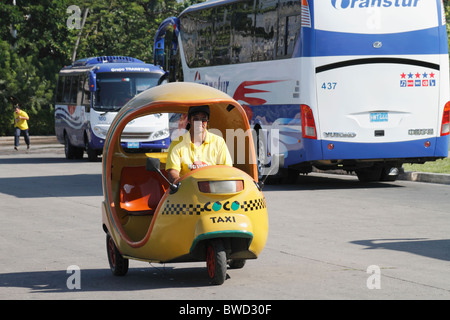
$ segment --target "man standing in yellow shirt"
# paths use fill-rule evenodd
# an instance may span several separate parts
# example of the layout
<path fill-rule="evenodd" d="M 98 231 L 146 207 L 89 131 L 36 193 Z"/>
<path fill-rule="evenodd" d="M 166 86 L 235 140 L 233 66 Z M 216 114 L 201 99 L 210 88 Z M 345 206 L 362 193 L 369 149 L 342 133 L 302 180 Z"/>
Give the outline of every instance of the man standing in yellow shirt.
<path fill-rule="evenodd" d="M 24 138 L 28 150 L 30 147 L 30 142 L 28 129 L 29 129 L 27 121 L 29 120 L 29 118 L 28 114 L 24 111 L 20 109 L 19 105 L 15 105 L 14 120 L 14 135 L 15 133 L 14 148 L 16 151 L 17 149 L 18 151 L 20 134 L 23 132 Z"/>
<path fill-rule="evenodd" d="M 232 166 L 232 159 L 224 139 L 218 135 L 208 132 L 206 128 L 209 120 L 210 111 L 208 106 L 195 106 L 189 108 L 188 117 L 189 131 L 182 136 L 177 140 L 172 142 L 169 148 L 166 165 L 169 181 L 172 183 L 180 177 L 193 170 L 210 165 L 225 165 Z"/>

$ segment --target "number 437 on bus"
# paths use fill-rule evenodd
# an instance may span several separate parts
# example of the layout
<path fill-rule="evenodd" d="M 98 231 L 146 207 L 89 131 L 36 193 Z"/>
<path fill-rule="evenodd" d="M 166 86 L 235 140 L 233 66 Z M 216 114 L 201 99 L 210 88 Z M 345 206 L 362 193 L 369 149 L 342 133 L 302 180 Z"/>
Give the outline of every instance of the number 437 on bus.
<path fill-rule="evenodd" d="M 337 83 L 338 82 L 324 82 L 321 87 L 322 89 L 327 90 L 332 90 L 336 89 Z"/>

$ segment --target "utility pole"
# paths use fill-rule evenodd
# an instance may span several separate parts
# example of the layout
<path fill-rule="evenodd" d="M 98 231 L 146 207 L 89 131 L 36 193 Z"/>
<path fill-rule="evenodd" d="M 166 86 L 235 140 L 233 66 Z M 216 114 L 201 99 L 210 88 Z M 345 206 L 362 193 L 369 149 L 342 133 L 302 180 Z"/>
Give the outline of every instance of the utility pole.
<path fill-rule="evenodd" d="M 82 21 L 78 35 L 74 48 L 72 57 L 72 61 L 73 63 L 76 59 L 77 50 L 80 40 L 82 33 L 83 27 L 84 27 L 88 12 L 89 12 L 89 9 L 87 7 L 84 12 L 83 18 Z"/>

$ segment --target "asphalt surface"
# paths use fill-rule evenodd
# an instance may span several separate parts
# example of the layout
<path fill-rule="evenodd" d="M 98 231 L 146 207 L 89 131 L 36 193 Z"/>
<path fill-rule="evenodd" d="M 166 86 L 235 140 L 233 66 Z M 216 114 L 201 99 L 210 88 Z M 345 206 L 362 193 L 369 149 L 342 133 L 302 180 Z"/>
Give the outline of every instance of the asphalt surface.
<path fill-rule="evenodd" d="M 448 264 L 450 260 L 449 213 L 447 206 L 450 184 L 420 183 L 401 181 L 377 183 L 360 183 L 355 176 L 314 173 L 300 177 L 294 185 L 266 185 L 264 191 L 270 216 L 268 242 L 260 257 L 247 263 L 245 269 L 227 270 L 227 281 L 221 286 L 211 286 L 208 281 L 204 263 L 172 264 L 147 264 L 140 261 L 130 261 L 130 270 L 126 277 L 113 277 L 109 269 L 105 245 L 105 235 L 101 226 L 100 205 L 103 200 L 101 180 L 101 161 L 90 162 L 86 159 L 69 161 L 64 158 L 64 147 L 53 137 L 31 137 L 32 145 L 28 151 L 21 140 L 19 151 L 14 151 L 12 138 L 4 138 L 0 146 L 0 199 L 3 220 L 0 228 L 0 300 L 59 299 L 176 300 L 185 305 L 195 303 L 187 300 L 218 300 L 217 304 L 230 303 L 240 304 L 236 300 L 267 300 L 259 303 L 271 305 L 273 315 L 289 309 L 300 311 L 297 301 L 280 306 L 271 300 L 322 299 L 449 299 Z M 224 307 L 218 305 L 214 314 L 224 314 Z M 165 309 L 177 314 L 181 308 L 172 307 Z M 161 308 L 160 302 L 155 302 L 150 308 Z"/>
<path fill-rule="evenodd" d="M 411 172 L 407 171 L 400 174 L 398 179 L 400 180 L 420 182 L 431 183 L 446 184 L 450 184 L 450 174 L 425 173 L 423 172 Z M 30 136 L 31 144 L 31 148 L 26 152 L 32 152 L 39 151 L 44 148 L 57 149 L 64 147 L 60 144 L 59 144 L 55 136 Z M 13 154 L 16 152 L 13 147 L 14 143 L 14 137 L 10 136 L 6 136 L 0 137 L 0 154 Z M 20 141 L 20 145 L 19 149 L 27 149 L 21 136 Z M 340 172 L 333 171 L 327 173 L 338 174 L 343 174 Z"/>
<path fill-rule="evenodd" d="M 286 311 L 305 312 L 296 301 L 279 304 L 273 300 L 411 299 L 444 300 L 450 299 L 450 282 L 448 278 L 450 255 L 450 213 L 447 205 L 450 185 L 404 181 L 369 183 L 361 183 L 355 176 L 314 173 L 299 177 L 295 183 L 266 185 L 264 190 L 269 216 L 269 231 L 267 244 L 258 259 L 249 261 L 243 269 L 227 269 L 227 279 L 221 287 L 209 284 L 205 262 L 152 264 L 131 260 L 129 273 L 124 277 L 114 277 L 110 271 L 106 251 L 105 235 L 101 221 L 101 203 L 104 199 L 101 180 L 101 161 L 90 162 L 86 159 L 69 161 L 65 159 L 63 146 L 58 144 L 34 144 L 28 152 L 22 149 L 16 152 L 8 144 L 0 153 L 0 203 L 2 203 L 0 233 L 0 300 L 73 300 L 145 300 L 149 310 L 163 308 L 170 319 L 182 309 L 171 304 L 210 305 L 210 299 L 217 303 L 214 319 L 225 314 L 223 303 L 271 305 L 271 318 Z M 166 306 L 161 306 L 160 299 L 171 300 Z"/>

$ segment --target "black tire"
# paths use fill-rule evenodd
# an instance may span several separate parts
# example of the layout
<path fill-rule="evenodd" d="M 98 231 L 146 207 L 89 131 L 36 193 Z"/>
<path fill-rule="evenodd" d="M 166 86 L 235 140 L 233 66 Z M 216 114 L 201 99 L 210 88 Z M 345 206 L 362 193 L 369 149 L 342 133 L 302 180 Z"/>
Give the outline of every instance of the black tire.
<path fill-rule="evenodd" d="M 371 182 L 380 181 L 382 168 L 380 167 L 370 167 L 368 168 L 364 168 L 356 170 L 357 178 L 358 176 L 359 181 L 364 182 Z"/>
<path fill-rule="evenodd" d="M 262 130 L 260 128 L 257 132 L 256 146 L 256 150 L 258 177 L 260 181 L 263 177 L 264 170 L 267 160 L 267 155 L 266 157 L 267 149 L 267 143 Z"/>
<path fill-rule="evenodd" d="M 91 162 L 97 162 L 98 158 L 98 154 L 97 151 L 91 148 L 90 148 L 88 143 L 86 143 L 86 152 L 88 157 L 88 161 Z"/>
<path fill-rule="evenodd" d="M 64 147 L 65 155 L 66 159 L 74 159 L 75 157 L 76 149 L 70 142 L 69 138 L 66 133 L 66 135 L 64 137 Z"/>
<path fill-rule="evenodd" d="M 123 276 L 127 273 L 129 265 L 129 260 L 123 257 L 118 250 L 112 238 L 109 234 L 107 234 L 106 239 L 106 246 L 108 258 L 109 263 L 111 271 L 115 276 Z"/>
<path fill-rule="evenodd" d="M 400 173 L 400 168 L 396 167 L 386 167 L 382 169 L 381 178 L 380 176 L 380 181 L 396 181 Z"/>
<path fill-rule="evenodd" d="M 218 285 L 223 284 L 226 278 L 227 265 L 227 261 L 226 254 L 222 241 L 219 239 L 214 239 L 209 242 L 207 246 L 206 253 L 206 261 L 208 274 L 210 279 L 213 284 Z"/>

